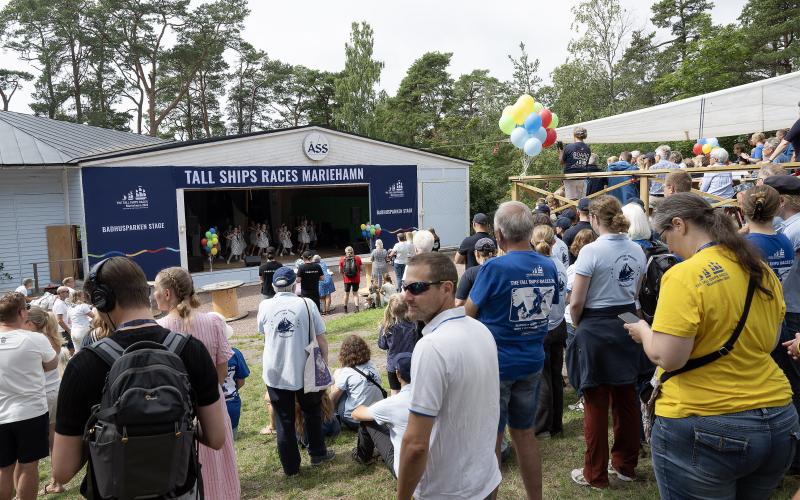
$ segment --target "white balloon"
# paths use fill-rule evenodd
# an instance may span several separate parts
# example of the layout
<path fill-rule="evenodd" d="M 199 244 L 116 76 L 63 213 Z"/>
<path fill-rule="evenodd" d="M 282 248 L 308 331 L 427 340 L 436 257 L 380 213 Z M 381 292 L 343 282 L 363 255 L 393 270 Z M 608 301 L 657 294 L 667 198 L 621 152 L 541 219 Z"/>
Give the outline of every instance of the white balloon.
<path fill-rule="evenodd" d="M 530 137 L 524 127 L 517 127 L 510 133 L 510 141 L 516 148 L 522 149 L 529 137 Z"/>
<path fill-rule="evenodd" d="M 537 156 L 541 152 L 542 148 L 542 142 L 538 139 L 534 137 L 530 137 L 525 143 L 523 149 L 526 155 L 533 157 Z"/>

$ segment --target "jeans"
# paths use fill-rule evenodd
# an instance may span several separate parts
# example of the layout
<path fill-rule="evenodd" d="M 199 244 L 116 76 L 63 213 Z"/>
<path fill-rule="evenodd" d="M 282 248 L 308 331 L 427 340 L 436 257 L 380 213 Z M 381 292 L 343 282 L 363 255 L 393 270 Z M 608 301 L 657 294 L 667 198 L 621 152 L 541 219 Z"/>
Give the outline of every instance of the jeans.
<path fill-rule="evenodd" d="M 279 456 L 285 475 L 293 475 L 298 473 L 301 461 L 295 428 L 295 402 L 299 403 L 304 419 L 304 430 L 309 442 L 308 450 L 310 457 L 321 457 L 327 455 L 327 450 L 323 436 L 321 410 L 322 392 L 304 393 L 303 388 L 296 391 L 267 387 L 270 401 L 275 415 L 276 434 Z"/>
<path fill-rule="evenodd" d="M 795 313 L 787 312 L 784 319 L 782 326 L 780 342 L 776 347 L 771 354 L 774 360 L 784 373 L 792 389 L 793 404 L 799 416 L 800 414 L 800 362 L 794 360 L 788 355 L 787 350 L 782 344 L 782 342 L 794 339 L 796 332 L 800 332 L 800 313 Z M 796 471 L 800 471 L 800 447 L 798 447 L 791 469 Z"/>
<path fill-rule="evenodd" d="M 548 432 L 552 435 L 563 432 L 563 411 L 564 397 L 562 371 L 564 356 L 564 339 L 566 335 L 566 321 L 548 333 L 544 340 L 545 358 L 539 390 L 535 429 L 536 433 Z"/>
<path fill-rule="evenodd" d="M 503 433 L 506 425 L 513 429 L 524 430 L 533 427 L 537 408 L 539 387 L 542 372 L 538 371 L 519 380 L 500 380 L 500 416 L 498 428 L 498 434 Z"/>
<path fill-rule="evenodd" d="M 765 499 L 770 497 L 791 465 L 800 433 L 796 410 L 791 403 L 786 406 L 752 410 L 714 416 L 675 418 L 656 417 L 651 443 L 653 464 L 661 498 L 665 500 L 690 498 L 695 499 Z"/>
<path fill-rule="evenodd" d="M 401 290 L 402 281 L 406 264 L 394 263 L 394 268 L 396 276 L 396 287 L 398 292 L 402 291 Z"/>
<path fill-rule="evenodd" d="M 384 426 L 380 425 L 373 421 L 361 422 L 358 430 L 357 455 L 362 462 L 368 462 L 372 457 L 375 449 L 377 449 L 384 462 L 394 476 L 396 477 L 394 467 L 394 448 L 390 438 L 389 430 Z"/>
<path fill-rule="evenodd" d="M 584 436 L 586 443 L 583 474 L 585 479 L 594 487 L 605 487 L 609 485 L 607 469 L 609 456 L 608 441 L 608 412 L 610 403 L 612 416 L 614 443 L 611 449 L 611 461 L 615 469 L 626 476 L 633 477 L 638 464 L 640 412 L 634 384 L 616 386 L 604 385 L 584 389 Z"/>

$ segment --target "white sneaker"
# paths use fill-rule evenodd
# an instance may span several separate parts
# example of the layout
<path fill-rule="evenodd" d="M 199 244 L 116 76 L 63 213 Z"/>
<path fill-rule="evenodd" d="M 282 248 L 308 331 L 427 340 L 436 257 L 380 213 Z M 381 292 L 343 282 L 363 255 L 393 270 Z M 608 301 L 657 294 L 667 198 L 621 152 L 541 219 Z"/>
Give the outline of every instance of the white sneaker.
<path fill-rule="evenodd" d="M 571 470 L 571 477 L 574 482 L 579 485 L 584 486 L 592 486 L 585 479 L 583 473 L 583 469 L 581 468 Z"/>
<path fill-rule="evenodd" d="M 608 463 L 608 468 L 607 470 L 609 475 L 613 475 L 618 479 L 625 482 L 632 482 L 636 480 L 631 477 L 625 475 L 617 471 L 612 465 L 611 459 Z"/>

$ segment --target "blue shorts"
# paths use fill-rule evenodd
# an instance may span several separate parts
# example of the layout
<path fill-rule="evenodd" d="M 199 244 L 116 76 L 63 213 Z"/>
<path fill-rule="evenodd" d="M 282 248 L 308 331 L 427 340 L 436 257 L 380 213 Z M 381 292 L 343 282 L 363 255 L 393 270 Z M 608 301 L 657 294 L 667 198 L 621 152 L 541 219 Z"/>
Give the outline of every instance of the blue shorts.
<path fill-rule="evenodd" d="M 234 399 L 226 401 L 226 405 L 229 416 L 231 421 L 232 429 L 237 429 L 239 423 L 241 412 L 241 398 L 234 398 Z"/>
<path fill-rule="evenodd" d="M 500 418 L 498 428 L 498 433 L 502 433 L 507 425 L 512 429 L 525 430 L 533 427 L 538 404 L 539 385 L 541 377 L 541 370 L 518 380 L 500 380 Z"/>

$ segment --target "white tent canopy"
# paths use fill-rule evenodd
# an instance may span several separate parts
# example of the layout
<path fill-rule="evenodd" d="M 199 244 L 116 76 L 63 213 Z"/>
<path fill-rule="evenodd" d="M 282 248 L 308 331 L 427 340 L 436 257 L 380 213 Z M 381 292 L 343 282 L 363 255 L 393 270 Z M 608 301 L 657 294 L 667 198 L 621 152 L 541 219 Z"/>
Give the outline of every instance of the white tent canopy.
<path fill-rule="evenodd" d="M 558 139 L 564 142 L 573 142 L 573 129 L 580 126 L 588 130 L 588 142 L 600 144 L 654 142 L 686 140 L 696 140 L 701 137 L 723 137 L 790 127 L 798 118 L 798 104 L 800 100 L 800 71 L 707 94 L 613 116 L 557 128 Z"/>

